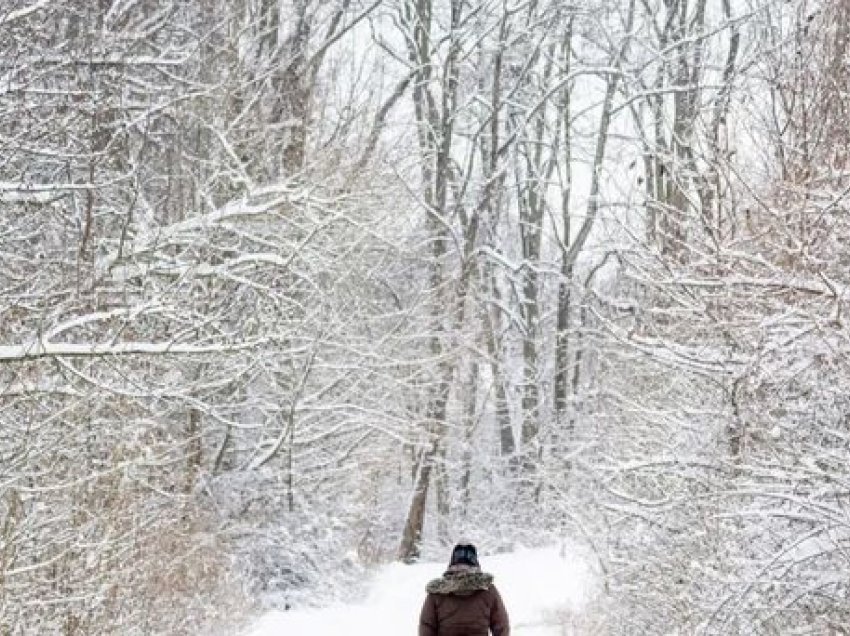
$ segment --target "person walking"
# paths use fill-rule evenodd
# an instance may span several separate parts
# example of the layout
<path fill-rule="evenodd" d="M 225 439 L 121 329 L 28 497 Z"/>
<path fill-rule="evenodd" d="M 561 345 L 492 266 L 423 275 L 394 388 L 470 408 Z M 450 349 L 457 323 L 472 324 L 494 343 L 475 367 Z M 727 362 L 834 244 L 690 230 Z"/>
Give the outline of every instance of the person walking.
<path fill-rule="evenodd" d="M 429 582 L 426 587 L 427 596 L 422 607 L 419 622 L 419 636 L 510 636 L 509 618 L 500 594 L 494 584 L 492 575 L 481 571 L 475 546 L 465 541 L 454 546 L 448 568 L 442 576 Z"/>

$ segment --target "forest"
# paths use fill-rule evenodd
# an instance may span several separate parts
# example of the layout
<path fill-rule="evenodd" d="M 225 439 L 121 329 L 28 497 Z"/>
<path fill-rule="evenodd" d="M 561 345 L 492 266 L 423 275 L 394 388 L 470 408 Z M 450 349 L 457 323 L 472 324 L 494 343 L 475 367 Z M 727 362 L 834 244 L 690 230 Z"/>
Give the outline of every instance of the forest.
<path fill-rule="evenodd" d="M 458 536 L 472 536 L 494 554 L 569 539 L 589 554 L 600 585 L 588 634 L 850 634 L 850 56 L 850 0 L 0 0 L 0 635 L 231 634 L 262 608 L 330 602 L 349 590 L 374 564 L 442 557 Z"/>

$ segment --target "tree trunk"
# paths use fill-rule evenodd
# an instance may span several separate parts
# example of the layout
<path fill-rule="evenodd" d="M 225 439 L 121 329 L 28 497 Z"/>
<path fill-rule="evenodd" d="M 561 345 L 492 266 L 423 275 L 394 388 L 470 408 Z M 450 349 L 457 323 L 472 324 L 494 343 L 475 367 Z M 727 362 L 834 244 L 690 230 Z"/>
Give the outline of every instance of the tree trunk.
<path fill-rule="evenodd" d="M 398 552 L 398 558 L 405 563 L 415 562 L 421 554 L 421 540 L 424 523 L 427 500 L 432 474 L 438 459 L 445 431 L 446 406 L 448 401 L 449 385 L 444 380 L 441 384 L 428 421 L 432 439 L 430 445 L 423 453 L 419 471 L 415 482 L 413 495 L 402 535 L 402 539 Z M 451 378 L 451 369 L 443 366 L 444 377 Z"/>
<path fill-rule="evenodd" d="M 191 407 L 188 413 L 186 436 L 187 440 L 186 473 L 186 478 L 184 489 L 187 494 L 191 493 L 194 489 L 201 470 L 203 456 L 202 449 L 201 424 L 201 413 L 199 409 Z"/>

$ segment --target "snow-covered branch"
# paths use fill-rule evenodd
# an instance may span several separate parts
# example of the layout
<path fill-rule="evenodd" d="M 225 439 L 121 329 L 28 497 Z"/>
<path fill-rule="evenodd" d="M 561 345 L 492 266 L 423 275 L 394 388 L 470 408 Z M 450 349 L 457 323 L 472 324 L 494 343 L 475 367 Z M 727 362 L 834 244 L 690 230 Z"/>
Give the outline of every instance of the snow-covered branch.
<path fill-rule="evenodd" d="M 95 357 L 133 355 L 176 355 L 225 354 L 248 350 L 268 345 L 270 341 L 267 337 L 235 343 L 225 342 L 206 345 L 200 344 L 188 344 L 174 341 L 164 342 L 135 342 L 131 341 L 100 343 L 55 343 L 39 340 L 17 345 L 0 345 L 0 362 L 26 361 L 49 357 Z"/>

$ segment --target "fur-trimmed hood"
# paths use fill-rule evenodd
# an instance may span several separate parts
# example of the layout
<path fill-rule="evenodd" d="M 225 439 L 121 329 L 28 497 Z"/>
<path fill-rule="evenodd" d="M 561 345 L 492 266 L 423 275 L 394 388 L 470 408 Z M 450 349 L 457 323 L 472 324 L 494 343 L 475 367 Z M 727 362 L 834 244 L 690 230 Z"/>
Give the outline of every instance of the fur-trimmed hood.
<path fill-rule="evenodd" d="M 493 583 L 494 578 L 491 574 L 478 571 L 473 571 L 469 572 L 447 572 L 441 577 L 433 580 L 428 583 L 425 590 L 430 594 L 452 595 L 450 594 L 467 595 L 480 590 L 487 591 Z"/>

